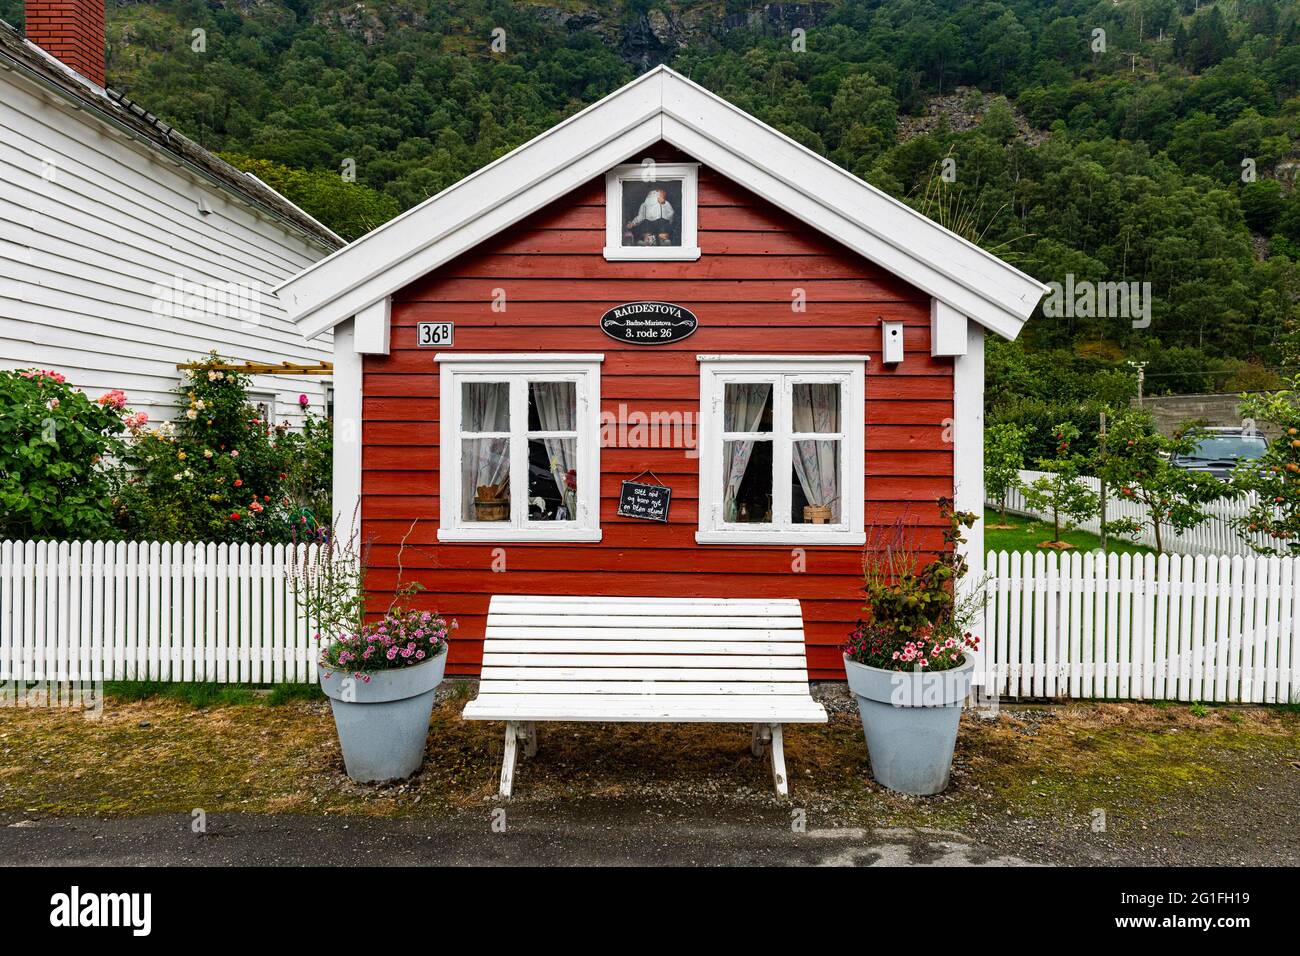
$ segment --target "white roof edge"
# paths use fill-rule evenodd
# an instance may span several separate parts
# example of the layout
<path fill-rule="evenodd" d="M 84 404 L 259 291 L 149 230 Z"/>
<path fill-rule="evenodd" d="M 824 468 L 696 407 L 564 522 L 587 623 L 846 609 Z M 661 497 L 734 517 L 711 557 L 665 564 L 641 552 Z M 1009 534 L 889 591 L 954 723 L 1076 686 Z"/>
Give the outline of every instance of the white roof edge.
<path fill-rule="evenodd" d="M 659 66 L 280 284 L 274 290 L 303 334 L 310 339 L 388 295 L 660 139 L 666 140 L 983 326 L 1014 339 L 1048 287 L 665 66 Z"/>

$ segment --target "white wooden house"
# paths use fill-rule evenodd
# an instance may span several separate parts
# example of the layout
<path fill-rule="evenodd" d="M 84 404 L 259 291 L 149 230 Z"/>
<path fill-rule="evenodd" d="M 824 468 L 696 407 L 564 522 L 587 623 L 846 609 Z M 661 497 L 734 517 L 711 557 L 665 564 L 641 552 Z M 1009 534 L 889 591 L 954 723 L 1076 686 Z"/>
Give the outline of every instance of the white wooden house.
<path fill-rule="evenodd" d="M 93 396 L 114 388 L 125 390 L 131 407 L 157 420 L 170 417 L 178 365 L 214 350 L 237 361 L 314 364 L 331 357 L 330 341 L 306 341 L 287 318 L 271 289 L 343 244 L 338 236 L 258 179 L 236 169 L 104 85 L 103 0 L 27 0 L 27 39 L 0 20 L 0 368 L 37 367 L 58 370 Z M 258 376 L 253 379 L 253 397 L 274 407 L 276 419 L 295 419 L 301 393 L 323 411 L 330 385 L 325 376 Z"/>

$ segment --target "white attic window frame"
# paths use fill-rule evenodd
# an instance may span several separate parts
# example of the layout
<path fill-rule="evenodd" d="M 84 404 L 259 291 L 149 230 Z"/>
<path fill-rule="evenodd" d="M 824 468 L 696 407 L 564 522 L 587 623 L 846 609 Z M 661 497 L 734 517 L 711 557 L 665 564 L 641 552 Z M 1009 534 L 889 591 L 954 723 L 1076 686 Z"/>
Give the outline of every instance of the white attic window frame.
<path fill-rule="evenodd" d="M 612 168 L 606 172 L 606 237 L 604 257 L 607 261 L 694 261 L 700 259 L 701 251 L 698 245 L 698 163 L 659 163 L 647 161 L 640 164 L 624 164 Z M 681 209 L 673 211 L 679 218 L 682 242 L 676 246 L 623 246 L 623 184 L 630 181 L 657 182 L 666 180 L 680 180 L 682 184 Z"/>

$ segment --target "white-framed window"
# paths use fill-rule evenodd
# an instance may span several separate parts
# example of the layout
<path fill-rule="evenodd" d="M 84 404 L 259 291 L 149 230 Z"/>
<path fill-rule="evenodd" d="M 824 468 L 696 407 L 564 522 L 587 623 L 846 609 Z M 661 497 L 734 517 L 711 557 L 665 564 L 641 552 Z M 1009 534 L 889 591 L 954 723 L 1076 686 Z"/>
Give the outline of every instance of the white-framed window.
<path fill-rule="evenodd" d="M 261 421 L 265 423 L 273 423 L 277 411 L 276 392 L 271 390 L 247 389 L 246 394 L 246 401 L 255 408 Z"/>
<path fill-rule="evenodd" d="M 864 356 L 701 356 L 700 488 L 698 544 L 786 544 L 809 543 L 857 545 L 864 543 Z"/>
<path fill-rule="evenodd" d="M 607 260 L 694 260 L 700 257 L 697 234 L 698 163 L 656 163 L 648 161 L 643 164 L 619 165 L 606 173 L 606 241 L 604 255 Z"/>
<path fill-rule="evenodd" d="M 501 354 L 437 354 L 440 371 L 440 524 L 437 538 L 447 541 L 599 541 L 599 424 L 601 355 Z"/>

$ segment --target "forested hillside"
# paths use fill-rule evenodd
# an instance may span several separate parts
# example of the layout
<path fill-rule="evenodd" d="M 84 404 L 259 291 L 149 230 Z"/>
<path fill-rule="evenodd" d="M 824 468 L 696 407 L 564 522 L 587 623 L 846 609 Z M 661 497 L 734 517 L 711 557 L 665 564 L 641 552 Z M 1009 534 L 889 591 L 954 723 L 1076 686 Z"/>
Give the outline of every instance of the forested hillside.
<path fill-rule="evenodd" d="M 1148 387 L 1155 392 L 1267 387 L 1297 361 L 1300 236 L 1300 0 L 1001 0 L 855 0 L 765 5 L 744 0 L 509 3 L 498 0 L 262 0 L 109 2 L 109 82 L 206 145 L 255 170 L 348 236 L 355 236 L 434 193 L 655 64 L 665 62 L 864 178 L 1010 259 L 1040 279 L 1151 282 L 1150 324 L 1085 317 L 1036 317 L 1020 345 L 994 355 L 995 416 L 1045 422 L 1066 408 L 1084 420 L 1098 400 L 1122 401 L 1134 387 L 1124 359 L 1149 359 Z M 20 21 L 20 0 L 0 0 L 0 17 Z M 356 183 L 342 179 L 354 160 Z"/>

